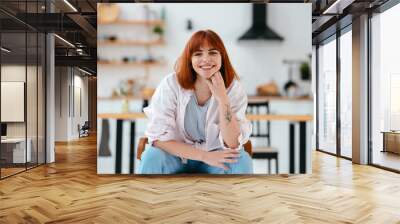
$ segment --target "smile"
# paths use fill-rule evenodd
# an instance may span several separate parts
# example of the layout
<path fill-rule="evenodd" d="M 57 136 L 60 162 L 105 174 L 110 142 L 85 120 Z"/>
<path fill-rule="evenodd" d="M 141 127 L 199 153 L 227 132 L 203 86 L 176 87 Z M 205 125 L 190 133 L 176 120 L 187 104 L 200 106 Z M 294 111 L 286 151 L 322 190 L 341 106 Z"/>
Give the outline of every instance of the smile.
<path fill-rule="evenodd" d="M 209 70 L 215 67 L 215 65 L 205 65 L 203 66 L 199 66 L 200 69 L 205 70 Z"/>

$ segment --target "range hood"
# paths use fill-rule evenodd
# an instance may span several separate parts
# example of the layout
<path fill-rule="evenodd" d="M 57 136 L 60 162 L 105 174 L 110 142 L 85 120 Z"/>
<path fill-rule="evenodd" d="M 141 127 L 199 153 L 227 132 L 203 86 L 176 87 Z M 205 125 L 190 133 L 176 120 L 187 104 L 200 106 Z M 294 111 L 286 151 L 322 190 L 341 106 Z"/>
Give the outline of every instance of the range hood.
<path fill-rule="evenodd" d="M 252 14 L 252 23 L 251 28 L 242 35 L 239 39 L 240 40 L 274 40 L 281 41 L 284 39 L 283 38 L 270 28 L 268 27 L 267 22 L 267 9 L 266 4 L 253 4 Z"/>

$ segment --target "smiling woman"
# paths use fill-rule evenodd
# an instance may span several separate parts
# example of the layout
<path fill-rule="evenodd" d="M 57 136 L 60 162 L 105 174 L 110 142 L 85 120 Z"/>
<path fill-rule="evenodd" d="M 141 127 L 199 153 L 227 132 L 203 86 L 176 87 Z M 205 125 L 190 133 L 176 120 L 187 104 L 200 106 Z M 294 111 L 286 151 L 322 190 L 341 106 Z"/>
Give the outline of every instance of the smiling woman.
<path fill-rule="evenodd" d="M 206 30 L 202 31 L 199 31 L 194 34 L 187 43 L 183 52 L 177 63 L 175 68 L 179 83 L 184 89 L 193 89 L 195 83 L 197 79 L 197 74 L 204 78 L 208 79 L 218 71 L 220 71 L 225 82 L 225 87 L 229 87 L 232 81 L 237 78 L 236 72 L 231 64 L 225 47 L 220 37 L 214 32 L 210 30 Z"/>
<path fill-rule="evenodd" d="M 251 131 L 251 126 L 245 116 L 247 101 L 246 93 L 237 80 L 237 76 L 232 66 L 221 38 L 214 32 L 210 30 L 202 30 L 193 34 L 187 43 L 175 67 L 175 73 L 168 75 L 158 87 L 152 98 L 150 106 L 144 109 L 149 121 L 145 134 L 149 141 L 148 147 L 143 154 L 139 170 L 141 174 L 207 173 L 218 174 L 248 174 L 253 172 L 252 161 L 248 153 L 243 150 L 243 144 L 248 141 Z"/>

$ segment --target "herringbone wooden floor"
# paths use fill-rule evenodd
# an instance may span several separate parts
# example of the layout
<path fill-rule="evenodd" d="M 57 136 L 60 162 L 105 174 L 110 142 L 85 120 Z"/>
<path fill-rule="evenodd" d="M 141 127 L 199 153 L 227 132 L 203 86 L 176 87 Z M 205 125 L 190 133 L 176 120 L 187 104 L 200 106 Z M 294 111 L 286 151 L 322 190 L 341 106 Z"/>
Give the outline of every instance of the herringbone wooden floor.
<path fill-rule="evenodd" d="M 374 223 L 400 223 L 400 175 L 368 166 L 352 165 L 350 161 L 336 158 L 316 151 L 313 155 L 313 175 L 277 176 L 241 176 L 217 177 L 213 176 L 167 177 L 97 176 L 96 171 L 96 139 L 92 137 L 67 144 L 58 144 L 56 150 L 56 163 L 40 167 L 7 179 L 0 181 L 0 223 L 153 223 Z"/>

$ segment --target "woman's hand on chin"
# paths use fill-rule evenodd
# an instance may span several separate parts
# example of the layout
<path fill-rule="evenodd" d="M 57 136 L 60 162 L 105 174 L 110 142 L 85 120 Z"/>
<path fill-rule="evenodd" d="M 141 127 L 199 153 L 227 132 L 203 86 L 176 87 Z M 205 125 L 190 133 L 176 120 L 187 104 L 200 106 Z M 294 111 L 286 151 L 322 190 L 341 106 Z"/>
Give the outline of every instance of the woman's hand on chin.
<path fill-rule="evenodd" d="M 212 75 L 209 79 L 206 79 L 206 82 L 211 91 L 212 95 L 220 102 L 226 102 L 228 98 L 227 96 L 225 84 L 221 74 L 220 71 L 218 71 Z"/>

